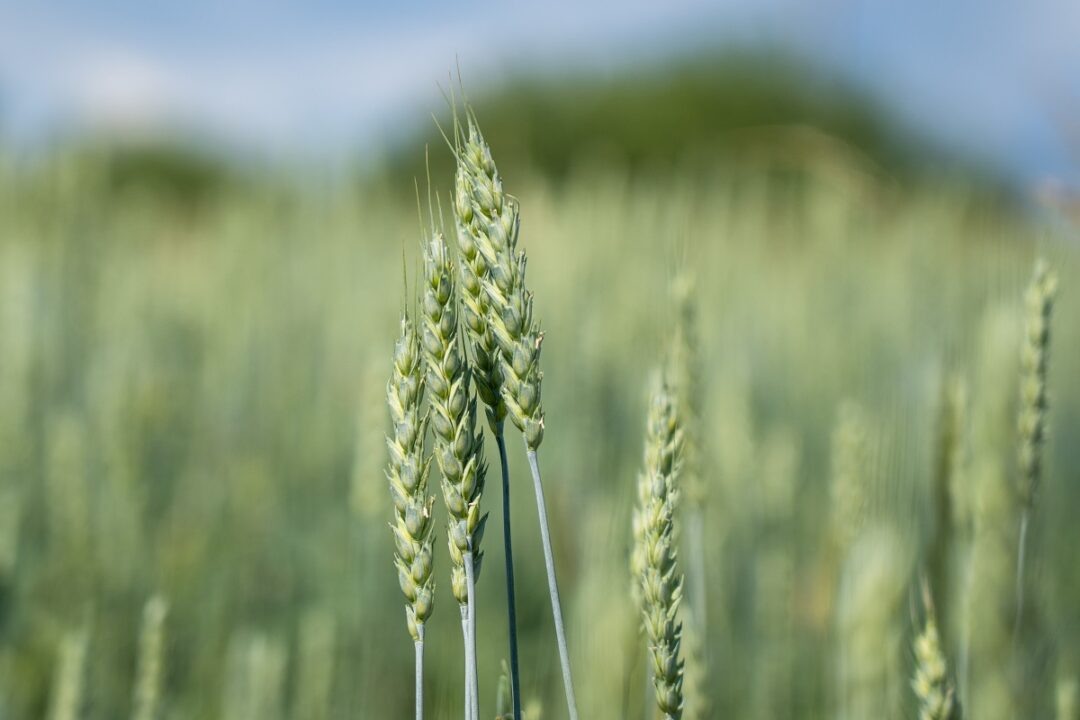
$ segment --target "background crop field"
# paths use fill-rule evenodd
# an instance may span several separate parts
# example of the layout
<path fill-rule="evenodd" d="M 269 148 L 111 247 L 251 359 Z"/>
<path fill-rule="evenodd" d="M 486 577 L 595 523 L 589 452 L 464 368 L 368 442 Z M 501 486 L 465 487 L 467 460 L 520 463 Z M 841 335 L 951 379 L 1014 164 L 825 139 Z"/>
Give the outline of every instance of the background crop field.
<path fill-rule="evenodd" d="M 700 294 L 707 519 L 710 683 L 717 716 L 804 717 L 832 715 L 838 703 L 835 671 L 841 566 L 829 556 L 830 438 L 843 402 L 859 403 L 871 441 L 863 474 L 871 524 L 885 534 L 887 574 L 870 592 L 885 605 L 896 642 L 866 660 L 890 663 L 880 711 L 889 717 L 911 716 L 907 687 L 914 573 L 935 527 L 931 496 L 941 385 L 953 373 L 966 377 L 970 401 L 970 461 L 959 494 L 974 505 L 960 525 L 958 548 L 976 536 L 990 548 L 984 587 L 955 616 L 977 618 L 967 702 L 1007 694 L 1009 646 L 984 640 L 1011 627 L 1013 511 L 993 499 L 1011 492 L 1015 466 L 1014 413 L 1023 291 L 1037 250 L 1056 266 L 1064 285 L 1053 324 L 1047 474 L 1034 527 L 1028 662 L 1037 663 L 1032 701 L 1046 717 L 1059 673 L 1076 672 L 1078 572 L 1074 560 L 1080 399 L 1075 246 L 955 187 L 895 190 L 842 166 L 806 169 L 797 179 L 761 171 L 724 173 L 685 182 L 586 169 L 557 184 L 526 174 L 506 178 L 522 202 L 523 238 L 544 330 L 548 493 L 583 713 L 591 717 L 639 717 L 643 658 L 628 590 L 629 511 L 641 452 L 646 374 L 663 355 L 673 317 L 670 286 L 676 271 L 692 268 Z M 32 176 L 6 171 L 2 191 L 2 318 L 0 578 L 4 717 L 42 717 L 64 638 L 81 631 L 89 638 L 86 718 L 127 714 L 142 604 L 155 591 L 168 599 L 166 717 L 403 717 L 411 704 L 411 653 L 392 567 L 384 468 L 384 385 L 405 282 L 416 284 L 419 232 L 415 204 L 380 186 L 309 191 L 280 178 L 231 184 L 191 210 L 134 190 L 116 193 L 104 185 L 106 161 L 61 157 Z M 531 496 L 517 483 L 518 591 L 526 703 L 557 717 L 561 699 Z M 429 643 L 429 696 L 437 708 L 459 707 L 460 639 L 447 581 L 441 577 Z M 499 544 L 492 541 L 479 587 L 481 695 L 489 703 L 505 648 Z M 512 452 L 514 483 L 527 472 Z M 995 518 L 976 534 L 974 518 Z"/>

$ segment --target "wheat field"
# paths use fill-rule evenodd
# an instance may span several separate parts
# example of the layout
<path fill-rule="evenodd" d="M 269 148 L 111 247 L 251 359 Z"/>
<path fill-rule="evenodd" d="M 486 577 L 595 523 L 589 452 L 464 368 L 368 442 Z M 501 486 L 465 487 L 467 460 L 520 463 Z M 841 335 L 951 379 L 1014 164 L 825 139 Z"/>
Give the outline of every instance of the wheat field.
<path fill-rule="evenodd" d="M 1080 566 L 1075 561 L 1080 471 L 1080 249 L 1067 227 L 947 182 L 904 187 L 839 157 L 798 168 L 720 167 L 705 175 L 627 173 L 591 162 L 556 182 L 522 170 L 503 179 L 518 203 L 535 314 L 543 333 L 543 462 L 547 509 L 579 711 L 589 718 L 649 718 L 646 650 L 630 567 L 650 375 L 669 353 L 680 314 L 678 278 L 693 276 L 697 364 L 693 424 L 701 558 L 695 563 L 689 523 L 674 527 L 686 593 L 709 623 L 684 622 L 686 718 L 909 718 L 922 712 L 916 665 L 944 653 L 957 704 L 972 718 L 1075 718 L 1080 658 Z M 424 279 L 425 218 L 408 188 L 272 173 L 240 174 L 196 202 L 109 183 L 108 158 L 62 153 L 32 168 L 6 162 L 0 174 L 0 718 L 135 718 L 259 720 L 409 717 L 414 703 L 413 654 L 397 579 L 386 476 L 386 386 L 403 308 L 412 310 Z M 522 716 L 564 718 L 565 701 L 526 454 L 519 433 L 508 424 Z M 488 476 L 484 573 L 475 587 L 479 715 L 494 718 L 507 639 L 496 447 L 480 408 Z M 1039 256 L 1060 279 L 1050 327 L 1045 445 L 1037 491 L 1028 498 L 1021 466 L 1026 291 Z M 434 610 L 425 626 L 425 700 L 430 717 L 454 717 L 464 705 L 461 624 L 452 593 L 442 499 L 435 503 Z M 453 175 L 431 179 L 451 228 Z M 920 577 L 929 577 L 937 627 L 928 641 Z M 1021 516 L 1029 518 L 1018 608 L 1017 547 Z M 430 494 L 442 497 L 434 468 Z"/>

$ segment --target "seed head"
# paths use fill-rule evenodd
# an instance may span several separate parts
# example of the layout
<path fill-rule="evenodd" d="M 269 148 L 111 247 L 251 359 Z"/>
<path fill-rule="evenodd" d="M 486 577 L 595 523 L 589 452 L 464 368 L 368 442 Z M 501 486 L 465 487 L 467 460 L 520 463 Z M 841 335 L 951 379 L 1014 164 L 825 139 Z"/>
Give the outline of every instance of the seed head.
<path fill-rule="evenodd" d="M 1030 506 L 1038 489 L 1041 474 L 1042 450 L 1046 432 L 1047 396 L 1046 384 L 1049 348 L 1051 315 L 1057 287 L 1057 277 L 1041 259 L 1036 262 L 1034 276 L 1027 292 L 1027 325 L 1021 352 L 1020 408 L 1018 421 L 1019 451 L 1020 499 L 1026 507 Z"/>
<path fill-rule="evenodd" d="M 544 426 L 541 398 L 542 373 L 539 364 L 542 335 L 533 317 L 533 296 L 525 287 L 526 255 L 517 247 L 520 222 L 518 202 L 504 194 L 501 180 L 488 147 L 474 119 L 470 116 L 457 153 L 455 204 L 459 234 L 467 236 L 462 244 L 462 254 L 467 258 L 474 248 L 487 271 L 477 275 L 485 299 L 475 304 L 481 309 L 485 301 L 488 329 L 498 350 L 498 377 L 489 376 L 507 413 L 523 434 L 530 449 L 536 450 L 542 441 Z"/>
<path fill-rule="evenodd" d="M 674 535 L 674 520 L 679 494 L 676 484 L 681 462 L 682 436 L 671 390 L 666 383 L 659 383 L 651 398 L 648 416 L 643 471 L 638 480 L 638 504 L 632 519 L 634 547 L 631 565 L 636 578 L 637 593 L 651 656 L 654 686 L 658 707 L 672 720 L 679 720 L 683 710 L 684 665 L 680 655 L 682 626 L 677 617 L 682 595 L 682 576 L 677 567 L 676 541 Z"/>
<path fill-rule="evenodd" d="M 164 657 L 165 653 L 164 628 L 168 608 L 165 599 L 160 596 L 153 596 L 144 607 L 139 642 L 138 663 L 133 702 L 134 707 L 133 716 L 136 720 L 153 720 L 160 716 L 161 693 L 164 670 Z"/>
<path fill-rule="evenodd" d="M 463 605 L 468 602 L 464 554 L 472 551 L 477 574 L 482 558 L 479 548 L 486 519 L 480 512 L 480 502 L 485 482 L 486 466 L 483 457 L 483 436 L 476 426 L 476 398 L 471 389 L 472 374 L 464 352 L 458 328 L 458 303 L 453 266 L 444 237 L 436 231 L 425 249 L 425 282 L 423 290 L 423 350 L 427 376 L 434 443 L 434 455 L 442 473 L 442 491 L 448 514 L 448 544 L 452 563 L 451 584 L 454 597 Z"/>
<path fill-rule="evenodd" d="M 465 189 L 469 187 L 468 180 L 463 177 L 464 167 L 459 165 L 456 178 L 455 215 L 463 323 L 472 351 L 473 377 L 478 395 L 487 407 L 488 420 L 493 430 L 505 419 L 506 409 L 501 397 L 500 362 L 500 350 L 489 323 L 489 303 L 483 284 L 488 275 L 488 267 L 478 245 L 481 230 Z"/>
<path fill-rule="evenodd" d="M 405 597 L 407 625 L 413 640 L 422 640 L 424 624 L 432 613 L 434 594 L 433 562 L 434 526 L 432 516 L 433 498 L 428 493 L 428 477 L 430 458 L 425 457 L 425 440 L 429 419 L 423 408 L 425 385 L 419 338 L 412 320 L 405 313 L 401 322 L 401 333 L 395 347 L 392 373 L 387 386 L 387 399 L 394 433 L 387 438 L 389 457 L 387 475 L 394 506 L 394 520 L 391 524 L 396 549 L 395 564 L 401 589 Z"/>
<path fill-rule="evenodd" d="M 954 689 L 948 675 L 946 660 L 942 649 L 932 605 L 927 601 L 926 608 L 926 618 L 924 628 L 914 641 L 914 649 L 916 664 L 912 685 L 913 691 L 919 701 L 919 720 L 958 720 L 960 716 L 958 704 L 954 696 Z"/>

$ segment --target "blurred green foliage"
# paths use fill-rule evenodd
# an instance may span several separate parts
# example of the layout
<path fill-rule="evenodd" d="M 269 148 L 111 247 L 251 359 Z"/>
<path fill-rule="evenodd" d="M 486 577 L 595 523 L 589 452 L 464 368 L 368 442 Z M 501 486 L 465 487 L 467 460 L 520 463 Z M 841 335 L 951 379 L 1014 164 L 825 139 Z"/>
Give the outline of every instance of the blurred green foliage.
<path fill-rule="evenodd" d="M 973 422 L 954 577 L 966 603 L 940 612 L 950 660 L 972 647 L 965 684 L 984 717 L 1008 717 L 1015 672 L 1026 670 L 1024 717 L 1046 717 L 1057 673 L 1075 673 L 1080 569 L 1073 560 L 1080 422 L 1080 295 L 1069 288 L 1080 267 L 1077 249 L 962 186 L 897 187 L 838 149 L 806 163 L 796 184 L 746 163 L 656 177 L 607 159 L 547 173 L 518 172 L 508 190 L 519 197 L 536 311 L 545 328 L 545 481 L 584 716 L 640 718 L 643 651 L 628 588 L 629 515 L 644 437 L 644 383 L 670 340 L 672 278 L 688 267 L 697 278 L 702 358 L 702 444 L 710 625 L 703 640 L 715 716 L 789 718 L 839 715 L 849 694 L 870 688 L 880 717 L 911 717 L 909 589 L 931 534 L 939 387 L 952 372 L 969 378 Z M 168 598 L 165 718 L 388 718 L 412 712 L 412 652 L 391 560 L 390 503 L 383 475 L 384 390 L 399 312 L 416 284 L 420 238 L 415 205 L 397 186 L 310 188 L 285 176 L 210 181 L 204 168 L 164 173 L 214 185 L 194 204 L 154 185 L 105 158 L 63 153 L 32 169 L 0 171 L 0 718 L 43 717 L 65 637 L 89 637 L 85 718 L 122 717 L 129 713 L 141 607 L 154 592 Z M 1030 602 L 1019 652 L 1010 643 L 1016 378 L 1023 291 L 1037 249 L 1047 255 L 1064 282 L 1053 330 L 1047 475 L 1033 528 Z M 560 690 L 534 514 L 521 452 L 512 462 L 524 698 L 557 718 Z M 869 530 L 842 556 L 830 545 L 830 443 L 839 408 L 849 399 L 863 407 L 870 447 L 861 478 Z M 437 717 L 461 706 L 460 636 L 443 553 L 436 554 L 437 604 L 428 636 L 429 712 Z M 491 542 L 479 588 L 481 692 L 485 709 L 493 705 L 505 644 L 499 543 Z M 516 140 L 501 124 L 506 113 L 483 119 L 497 153 Z M 966 593 L 972 546 L 980 548 L 975 594 Z M 851 677 L 838 657 L 874 671 Z M 452 178 L 440 170 L 432 178 L 444 193 Z M 883 610 L 858 605 L 881 597 Z"/>

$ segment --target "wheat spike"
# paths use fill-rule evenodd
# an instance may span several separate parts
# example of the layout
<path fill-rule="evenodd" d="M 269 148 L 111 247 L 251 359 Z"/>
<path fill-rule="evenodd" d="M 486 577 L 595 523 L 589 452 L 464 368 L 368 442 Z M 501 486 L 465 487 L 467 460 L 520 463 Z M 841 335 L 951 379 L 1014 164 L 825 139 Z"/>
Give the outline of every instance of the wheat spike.
<path fill-rule="evenodd" d="M 479 548 L 487 516 L 481 514 L 480 503 L 486 479 L 486 464 L 483 457 L 483 438 L 476 426 L 476 399 L 471 390 L 472 375 L 464 354 L 458 331 L 456 291 L 452 264 L 443 235 L 436 231 L 426 249 L 422 342 L 424 349 L 434 442 L 434 454 L 443 476 L 442 490 L 449 517 L 449 547 L 453 564 L 452 591 L 459 604 L 468 604 L 464 554 L 472 552 L 476 567 L 480 565 L 482 554 Z"/>
<path fill-rule="evenodd" d="M 526 254 L 517 248 L 520 220 L 518 202 L 505 194 L 489 148 L 470 114 L 463 143 L 459 149 L 455 201 L 457 216 L 487 267 L 487 274 L 479 277 L 488 303 L 488 325 L 500 350 L 499 377 L 502 401 L 511 419 L 524 435 L 529 448 L 535 451 L 542 442 L 544 426 L 541 399 L 542 374 L 539 366 L 542 335 L 533 317 L 533 296 L 525 287 Z"/>
<path fill-rule="evenodd" d="M 1057 288 L 1057 276 L 1041 258 L 1036 264 L 1033 278 L 1026 295 L 1027 323 L 1021 354 L 1020 411 L 1018 420 L 1020 480 L 1020 495 L 1025 508 L 1032 505 L 1040 482 L 1042 466 L 1042 446 L 1045 439 L 1047 406 L 1047 376 L 1050 334 L 1050 321 Z"/>
<path fill-rule="evenodd" d="M 60 644 L 57 669 L 54 678 L 48 716 L 52 720 L 79 720 L 83 715 L 83 710 L 87 668 L 86 663 L 89 639 L 89 634 L 85 628 L 65 635 Z"/>
<path fill-rule="evenodd" d="M 520 223 L 518 203 L 505 194 L 489 148 L 472 116 L 469 112 L 466 131 L 457 131 L 456 143 L 457 175 L 455 190 L 455 209 L 459 222 L 465 227 L 487 267 L 487 274 L 481 277 L 481 285 L 488 302 L 487 311 L 488 326 L 499 348 L 499 366 L 500 397 L 507 413 L 523 435 L 533 482 L 550 598 L 568 710 L 571 720 L 577 719 L 576 701 L 557 580 L 537 450 L 544 437 L 544 418 L 541 403 L 540 349 L 543 336 L 533 316 L 533 296 L 525 287 L 526 256 L 517 246 Z M 511 557 L 506 507 L 508 485 L 505 462 L 503 462 L 504 516 L 507 557 Z M 511 666 L 515 667 L 513 604 L 511 600 Z M 508 596 L 512 597 L 511 565 L 507 562 Z M 493 422 L 502 455 L 501 424 Z M 514 671 L 512 679 L 516 686 L 518 674 Z M 515 693 L 515 714 L 518 701 Z"/>
<path fill-rule="evenodd" d="M 682 433 L 675 410 L 674 398 L 667 382 L 659 381 L 651 396 L 647 424 L 643 471 L 638 480 L 638 504 L 633 517 L 635 552 L 634 566 L 637 571 L 643 621 L 652 661 L 651 669 L 657 705 L 669 720 L 680 720 L 683 710 L 684 665 L 681 656 L 682 625 L 677 618 L 682 596 L 682 576 L 678 568 L 674 522 L 679 496 L 677 481 L 681 461 Z"/>
<path fill-rule="evenodd" d="M 959 720 L 960 714 L 953 685 L 949 678 L 946 660 L 942 647 L 933 606 L 928 589 L 924 586 L 925 621 L 922 630 L 914 641 L 914 650 L 916 665 L 911 685 L 919 704 L 919 720 Z"/>
<path fill-rule="evenodd" d="M 400 336 L 395 347 L 392 374 L 387 386 L 387 399 L 394 434 L 387 438 L 389 461 L 387 472 L 394 509 L 394 520 L 391 526 L 394 536 L 396 552 L 395 560 L 401 588 L 406 600 L 406 614 L 409 633 L 416 642 L 422 642 L 424 626 L 432 611 L 434 598 L 433 559 L 434 527 L 432 515 L 433 498 L 427 492 L 430 459 L 425 457 L 425 436 L 429 420 L 423 408 L 425 386 L 419 339 L 413 322 L 406 313 L 402 318 Z"/>
<path fill-rule="evenodd" d="M 425 249 L 425 281 L 422 300 L 423 314 L 422 344 L 425 358 L 431 409 L 431 425 L 434 437 L 434 455 L 442 474 L 442 492 L 448 515 L 448 544 L 452 564 L 451 587 L 466 620 L 466 661 L 473 715 L 477 714 L 477 684 L 475 650 L 475 583 L 484 557 L 480 547 L 487 518 L 479 509 L 486 478 L 486 465 L 483 455 L 483 434 L 477 427 L 477 400 L 471 389 L 471 372 L 464 352 L 459 330 L 457 297 L 453 264 L 442 232 L 434 231 Z"/>
<path fill-rule="evenodd" d="M 154 720 L 160 716 L 162 687 L 165 664 L 165 624 L 168 608 L 167 602 L 160 595 L 149 598 L 144 607 L 139 640 L 139 651 L 134 696 L 133 720 Z"/>

